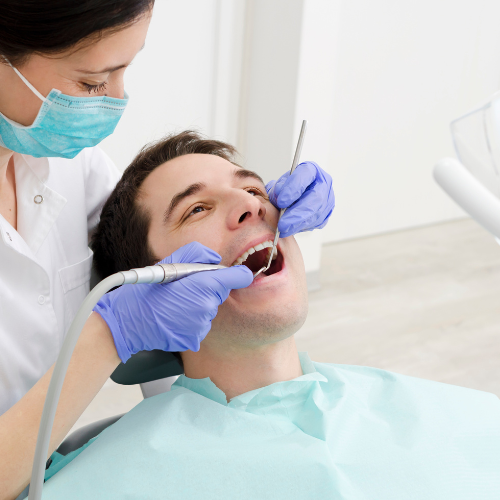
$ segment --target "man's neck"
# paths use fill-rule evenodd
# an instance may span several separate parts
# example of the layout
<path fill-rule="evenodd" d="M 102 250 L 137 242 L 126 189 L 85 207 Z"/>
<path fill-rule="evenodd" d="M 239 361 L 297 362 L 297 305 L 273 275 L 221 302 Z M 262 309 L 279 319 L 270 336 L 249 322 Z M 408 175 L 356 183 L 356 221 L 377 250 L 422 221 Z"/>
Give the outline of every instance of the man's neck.
<path fill-rule="evenodd" d="M 284 340 L 271 344 L 251 348 L 235 346 L 221 348 L 210 343 L 208 338 L 202 343 L 198 352 L 187 351 L 182 353 L 182 357 L 186 376 L 195 379 L 199 379 L 209 377 L 215 385 L 225 393 L 228 402 L 233 398 L 246 392 L 269 385 L 276 382 L 291 380 L 303 375 L 294 337 L 292 336 Z"/>

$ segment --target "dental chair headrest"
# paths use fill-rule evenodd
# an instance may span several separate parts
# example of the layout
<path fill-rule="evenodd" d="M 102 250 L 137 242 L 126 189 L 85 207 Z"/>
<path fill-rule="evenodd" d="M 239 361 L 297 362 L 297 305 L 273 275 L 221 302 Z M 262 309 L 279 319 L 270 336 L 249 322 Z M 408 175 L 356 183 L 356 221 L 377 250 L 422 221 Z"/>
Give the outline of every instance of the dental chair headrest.
<path fill-rule="evenodd" d="M 115 382 L 122 385 L 134 385 L 149 382 L 167 377 L 184 374 L 183 368 L 178 360 L 172 353 L 159 350 L 137 352 L 125 364 L 121 362 L 110 377 Z"/>

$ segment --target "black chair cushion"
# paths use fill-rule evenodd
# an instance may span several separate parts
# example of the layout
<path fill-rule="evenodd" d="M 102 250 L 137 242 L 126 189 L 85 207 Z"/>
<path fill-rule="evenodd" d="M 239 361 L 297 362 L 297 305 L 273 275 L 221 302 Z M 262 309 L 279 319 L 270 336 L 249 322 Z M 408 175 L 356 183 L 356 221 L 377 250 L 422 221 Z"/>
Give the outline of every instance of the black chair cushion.
<path fill-rule="evenodd" d="M 151 351 L 142 351 L 135 354 L 125 363 L 121 363 L 115 370 L 111 376 L 111 379 L 118 384 L 127 385 L 132 385 L 144 383 L 172 376 L 180 375 L 184 373 L 183 367 L 177 358 L 172 353 L 159 350 L 153 350 Z"/>
<path fill-rule="evenodd" d="M 56 451 L 64 456 L 86 444 L 91 439 L 98 435 L 106 428 L 118 421 L 124 414 L 120 414 L 115 416 L 100 420 L 101 421 L 94 422 L 75 431 L 65 439 Z"/>

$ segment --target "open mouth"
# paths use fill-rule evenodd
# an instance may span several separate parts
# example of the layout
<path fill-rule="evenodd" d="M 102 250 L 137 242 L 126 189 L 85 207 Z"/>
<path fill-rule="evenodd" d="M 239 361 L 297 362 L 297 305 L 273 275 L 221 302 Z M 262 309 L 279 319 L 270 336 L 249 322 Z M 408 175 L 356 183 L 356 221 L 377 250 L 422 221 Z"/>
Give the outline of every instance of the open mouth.
<path fill-rule="evenodd" d="M 246 265 L 254 274 L 262 268 L 267 266 L 270 254 L 274 243 L 270 240 L 259 244 L 249 249 L 237 259 L 232 265 Z M 268 270 L 263 272 L 258 276 L 270 276 L 281 271 L 283 267 L 283 257 L 279 249 L 277 247 L 274 252 L 271 264 Z"/>

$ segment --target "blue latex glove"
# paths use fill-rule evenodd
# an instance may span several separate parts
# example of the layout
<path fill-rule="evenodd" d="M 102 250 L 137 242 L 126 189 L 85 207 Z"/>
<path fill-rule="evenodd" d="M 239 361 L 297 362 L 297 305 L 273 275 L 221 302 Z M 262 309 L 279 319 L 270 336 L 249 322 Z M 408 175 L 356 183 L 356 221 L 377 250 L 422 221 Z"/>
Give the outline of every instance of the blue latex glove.
<path fill-rule="evenodd" d="M 225 269 L 198 273 L 174 282 L 163 284 L 152 284 L 124 285 L 102 297 L 93 310 L 101 315 L 110 328 L 119 357 L 124 363 L 134 354 L 143 350 L 183 351 L 187 350 L 198 351 L 203 340 L 211 328 L 211 322 L 217 314 L 218 308 L 228 297 L 231 290 L 249 286 L 253 280 L 253 273 L 245 266 L 235 266 Z M 180 248 L 170 256 L 161 261 L 161 263 L 199 263 L 218 264 L 222 258 L 214 251 L 197 242 L 193 242 Z"/>
<path fill-rule="evenodd" d="M 276 181 L 271 181 L 265 186 L 272 204 L 278 208 L 288 208 L 278 224 L 281 237 L 286 237 L 301 232 L 321 228 L 325 226 L 335 206 L 335 199 L 332 187 L 332 177 L 314 162 L 303 162 L 297 166 L 292 175 L 288 172 L 283 175 Z"/>

